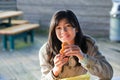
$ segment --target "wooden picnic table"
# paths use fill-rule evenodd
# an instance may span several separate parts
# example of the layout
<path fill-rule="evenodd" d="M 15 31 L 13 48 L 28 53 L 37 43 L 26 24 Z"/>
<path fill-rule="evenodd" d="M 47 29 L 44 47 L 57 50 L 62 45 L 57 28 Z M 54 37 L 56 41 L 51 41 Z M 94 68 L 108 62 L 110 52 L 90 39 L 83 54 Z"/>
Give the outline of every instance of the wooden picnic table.
<path fill-rule="evenodd" d="M 0 29 L 0 35 L 2 35 L 3 50 L 5 50 L 9 47 L 7 47 L 7 43 L 9 40 L 10 47 L 10 51 L 13 51 L 14 49 L 14 43 L 15 39 L 22 37 L 26 43 L 27 41 L 27 36 L 30 36 L 30 40 L 33 44 L 34 40 L 34 31 L 33 30 L 39 27 L 39 24 L 32 24 L 25 20 L 17 20 L 12 20 L 13 17 L 18 16 L 24 13 L 21 11 L 0 11 L 0 20 L 2 20 L 1 24 L 1 25 L 5 25 L 6 27 L 7 28 Z M 19 24 L 15 25 L 14 26 L 13 21 L 16 21 L 17 24 L 17 21 L 18 21 Z M 8 22 L 7 23 L 3 21 L 4 19 L 8 19 Z"/>
<path fill-rule="evenodd" d="M 21 11 L 0 11 L 0 20 L 7 19 L 8 19 L 8 24 L 6 25 L 11 26 L 11 24 L 12 26 L 11 21 L 13 17 L 22 15 L 24 13 Z M 1 22 L 1 24 L 2 24 L 2 23 Z"/>

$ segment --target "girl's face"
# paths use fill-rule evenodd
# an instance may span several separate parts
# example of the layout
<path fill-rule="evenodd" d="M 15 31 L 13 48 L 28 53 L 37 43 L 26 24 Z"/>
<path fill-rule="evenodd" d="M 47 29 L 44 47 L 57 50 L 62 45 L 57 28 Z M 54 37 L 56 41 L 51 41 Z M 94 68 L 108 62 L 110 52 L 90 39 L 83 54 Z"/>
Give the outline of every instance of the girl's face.
<path fill-rule="evenodd" d="M 62 42 L 67 42 L 69 44 L 74 44 L 74 40 L 76 35 L 77 30 L 75 28 L 74 29 L 70 23 L 68 23 L 67 19 L 61 19 L 58 24 L 58 26 L 56 26 L 55 31 L 58 39 Z"/>

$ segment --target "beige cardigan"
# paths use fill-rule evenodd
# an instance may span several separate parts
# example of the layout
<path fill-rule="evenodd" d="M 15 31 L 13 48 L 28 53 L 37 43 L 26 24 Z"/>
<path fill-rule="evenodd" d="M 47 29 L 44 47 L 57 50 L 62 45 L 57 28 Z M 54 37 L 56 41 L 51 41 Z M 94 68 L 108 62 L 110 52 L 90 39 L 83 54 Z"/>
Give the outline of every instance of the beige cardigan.
<path fill-rule="evenodd" d="M 46 43 L 42 46 L 39 52 L 39 56 L 41 71 L 42 75 L 41 80 L 57 80 L 68 77 L 72 77 L 84 74 L 88 72 L 93 75 L 97 76 L 98 77 L 102 80 L 111 80 L 111 79 L 113 75 L 113 70 L 111 66 L 106 60 L 104 56 L 100 53 L 96 44 L 95 45 L 95 40 L 90 37 L 87 37 L 87 41 L 88 49 L 87 54 L 85 54 L 84 53 L 85 57 L 80 63 L 83 65 L 81 66 L 75 66 L 76 62 L 73 57 L 70 57 L 69 61 L 70 63 L 70 65 L 64 65 L 63 70 L 59 75 L 58 77 L 55 77 L 52 72 L 53 66 L 50 65 L 52 64 L 49 64 L 47 60 L 48 58 L 48 56 L 46 52 Z"/>

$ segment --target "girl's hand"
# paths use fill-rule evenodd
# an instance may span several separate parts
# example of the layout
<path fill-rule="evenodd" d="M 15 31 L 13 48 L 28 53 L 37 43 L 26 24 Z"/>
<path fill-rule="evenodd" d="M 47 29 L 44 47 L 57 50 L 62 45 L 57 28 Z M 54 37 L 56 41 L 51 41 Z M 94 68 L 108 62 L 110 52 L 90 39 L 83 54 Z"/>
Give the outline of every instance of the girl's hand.
<path fill-rule="evenodd" d="M 68 58 L 61 54 L 57 54 L 54 59 L 54 63 L 53 74 L 56 76 L 58 76 L 62 69 L 62 66 L 66 63 L 68 62 Z"/>
<path fill-rule="evenodd" d="M 79 46 L 75 45 L 68 45 L 64 47 L 66 48 L 65 49 L 64 52 L 65 56 L 74 56 L 78 57 L 79 60 L 82 60 L 84 58 L 83 53 L 80 48 Z"/>

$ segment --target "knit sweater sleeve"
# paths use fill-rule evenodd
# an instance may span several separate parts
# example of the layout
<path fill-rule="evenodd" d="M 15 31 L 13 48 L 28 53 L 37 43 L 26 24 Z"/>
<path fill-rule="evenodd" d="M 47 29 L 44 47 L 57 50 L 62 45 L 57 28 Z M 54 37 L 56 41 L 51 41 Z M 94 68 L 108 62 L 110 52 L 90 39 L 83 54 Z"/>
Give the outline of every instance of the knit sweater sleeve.
<path fill-rule="evenodd" d="M 46 46 L 47 44 L 46 43 L 40 48 L 39 53 L 39 58 L 41 71 L 42 77 L 41 75 L 41 80 L 56 80 L 56 77 L 53 75 L 52 70 L 53 67 L 49 64 L 47 58 L 48 60 L 48 56 L 46 50 Z"/>
<path fill-rule="evenodd" d="M 86 55 L 85 53 L 85 57 L 83 61 L 81 61 L 84 65 L 85 67 L 86 65 L 87 70 L 92 74 L 98 76 L 100 79 L 105 80 L 110 80 L 112 78 L 113 74 L 113 70 L 111 66 L 105 58 L 105 56 L 103 56 L 99 50 L 97 45 L 94 39 L 90 38 L 87 39 L 88 51 Z"/>

